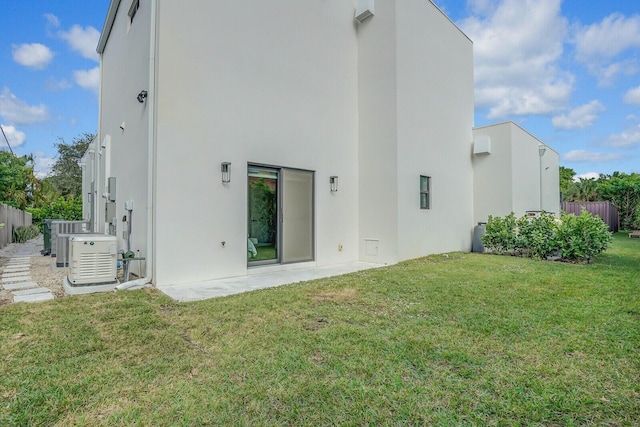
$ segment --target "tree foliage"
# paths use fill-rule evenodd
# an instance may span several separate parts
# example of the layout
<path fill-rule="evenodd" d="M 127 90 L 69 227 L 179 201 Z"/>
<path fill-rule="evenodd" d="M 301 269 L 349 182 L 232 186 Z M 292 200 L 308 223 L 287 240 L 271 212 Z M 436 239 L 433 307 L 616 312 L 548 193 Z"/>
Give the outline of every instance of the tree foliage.
<path fill-rule="evenodd" d="M 563 195 L 567 194 L 574 181 L 574 176 L 575 178 L 576 173 L 573 169 L 560 166 L 559 175 L 559 179 L 560 191 Z"/>
<path fill-rule="evenodd" d="M 62 139 L 55 145 L 58 152 L 58 158 L 52 167 L 51 174 L 49 178 L 51 183 L 60 194 L 65 197 L 70 196 L 77 197 L 81 196 L 82 190 L 82 170 L 80 164 L 82 158 L 95 135 L 90 133 L 86 133 L 76 138 L 75 137 L 69 145 Z"/>
<path fill-rule="evenodd" d="M 33 168 L 33 158 L 27 155 L 18 157 L 7 151 L 0 151 L 0 201 L 8 205 L 21 209 L 31 205 L 34 199 L 34 191 L 38 182 L 34 175 Z"/>
<path fill-rule="evenodd" d="M 586 202 L 599 200 L 598 187 L 598 182 L 593 178 L 580 178 L 578 181 L 574 181 L 568 189 L 565 195 L 565 200 L 573 202 Z"/>
<path fill-rule="evenodd" d="M 615 172 L 613 175 L 602 175 L 598 181 L 598 190 L 603 200 L 609 201 L 618 207 L 621 229 L 640 229 L 640 174 L 634 173 L 630 174 Z"/>

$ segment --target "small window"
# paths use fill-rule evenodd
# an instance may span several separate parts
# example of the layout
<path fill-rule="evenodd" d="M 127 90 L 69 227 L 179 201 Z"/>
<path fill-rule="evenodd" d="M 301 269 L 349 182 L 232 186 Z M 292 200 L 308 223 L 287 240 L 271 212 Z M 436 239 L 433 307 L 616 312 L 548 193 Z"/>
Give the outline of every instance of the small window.
<path fill-rule="evenodd" d="M 425 176 L 420 176 L 420 209 L 431 209 L 431 192 L 430 194 L 431 186 L 431 177 Z"/>
<path fill-rule="evenodd" d="M 137 12 L 140 6 L 140 0 L 133 0 L 128 13 L 130 23 L 132 23 Z"/>

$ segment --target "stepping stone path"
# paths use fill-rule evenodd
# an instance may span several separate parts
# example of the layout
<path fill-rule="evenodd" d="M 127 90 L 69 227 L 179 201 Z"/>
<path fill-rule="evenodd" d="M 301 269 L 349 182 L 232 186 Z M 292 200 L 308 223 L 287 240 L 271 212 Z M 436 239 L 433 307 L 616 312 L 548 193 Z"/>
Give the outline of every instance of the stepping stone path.
<path fill-rule="evenodd" d="M 13 302 L 36 302 L 54 299 L 54 296 L 48 288 L 40 287 L 30 276 L 31 255 L 33 255 L 34 248 L 27 244 L 11 258 L 4 268 L 0 277 L 0 289 L 3 289 L 11 293 L 13 297 Z"/>

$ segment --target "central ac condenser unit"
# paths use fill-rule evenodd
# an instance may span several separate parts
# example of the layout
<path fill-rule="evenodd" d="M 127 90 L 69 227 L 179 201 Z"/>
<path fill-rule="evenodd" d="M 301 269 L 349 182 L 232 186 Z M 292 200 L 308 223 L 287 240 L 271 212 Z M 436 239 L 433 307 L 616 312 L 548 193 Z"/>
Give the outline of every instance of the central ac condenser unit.
<path fill-rule="evenodd" d="M 83 234 L 69 236 L 69 261 L 70 273 L 68 276 L 69 283 L 73 286 L 109 284 L 117 282 L 117 270 L 118 242 L 116 236 L 100 234 Z"/>

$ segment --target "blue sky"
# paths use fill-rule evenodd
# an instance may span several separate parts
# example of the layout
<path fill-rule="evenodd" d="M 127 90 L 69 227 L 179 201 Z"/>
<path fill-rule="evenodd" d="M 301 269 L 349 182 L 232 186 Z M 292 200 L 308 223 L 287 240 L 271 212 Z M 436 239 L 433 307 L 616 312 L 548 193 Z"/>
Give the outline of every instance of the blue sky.
<path fill-rule="evenodd" d="M 476 126 L 513 120 L 560 153 L 560 163 L 582 175 L 614 172 L 640 172 L 640 4 L 634 0 L 433 0 L 474 41 Z M 47 173 L 56 155 L 54 144 L 61 138 L 68 142 L 85 132 L 96 133 L 98 112 L 98 61 L 95 48 L 110 0 L 0 0 L 0 121 L 16 154 L 35 154 L 36 170 L 41 176 Z"/>

